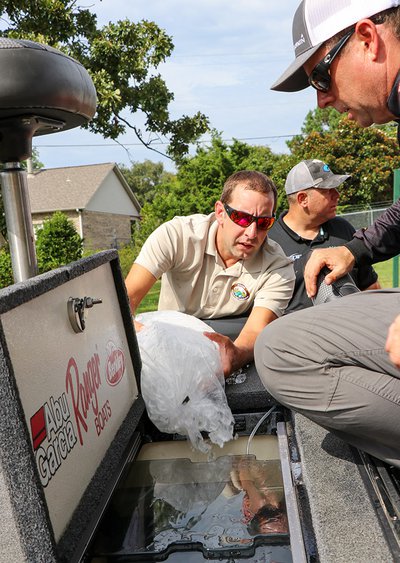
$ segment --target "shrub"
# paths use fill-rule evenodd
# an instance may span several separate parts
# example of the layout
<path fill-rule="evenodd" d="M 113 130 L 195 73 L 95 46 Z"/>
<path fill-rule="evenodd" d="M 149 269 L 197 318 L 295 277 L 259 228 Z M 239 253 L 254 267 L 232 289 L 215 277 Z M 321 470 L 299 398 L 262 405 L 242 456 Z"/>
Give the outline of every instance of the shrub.
<path fill-rule="evenodd" d="M 56 212 L 48 219 L 44 221 L 42 228 L 37 231 L 36 248 L 38 267 L 40 273 L 48 271 L 76 260 L 80 259 L 82 255 L 82 240 L 77 232 L 73 223 L 63 212 Z"/>
<path fill-rule="evenodd" d="M 123 246 L 118 250 L 119 258 L 120 263 L 123 276 L 125 279 L 128 274 L 133 263 L 135 258 L 136 258 L 137 252 L 135 252 L 134 244 L 128 244 Z"/>
<path fill-rule="evenodd" d="M 3 288 L 8 286 L 14 283 L 13 274 L 12 270 L 11 257 L 9 251 L 4 248 L 0 250 L 0 287 Z"/>

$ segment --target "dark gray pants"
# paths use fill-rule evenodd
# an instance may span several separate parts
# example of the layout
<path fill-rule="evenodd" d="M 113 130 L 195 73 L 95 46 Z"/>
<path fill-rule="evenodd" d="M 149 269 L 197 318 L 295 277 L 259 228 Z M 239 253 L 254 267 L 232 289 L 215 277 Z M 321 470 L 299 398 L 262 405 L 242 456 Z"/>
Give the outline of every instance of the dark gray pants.
<path fill-rule="evenodd" d="M 301 413 L 355 446 L 377 457 L 400 467 L 400 370 L 393 365 L 384 349 L 389 326 L 400 311 L 400 290 L 380 290 L 358 293 L 279 318 L 266 327 L 258 337 L 255 347 L 255 361 L 257 370 L 266 388 L 279 402 Z"/>

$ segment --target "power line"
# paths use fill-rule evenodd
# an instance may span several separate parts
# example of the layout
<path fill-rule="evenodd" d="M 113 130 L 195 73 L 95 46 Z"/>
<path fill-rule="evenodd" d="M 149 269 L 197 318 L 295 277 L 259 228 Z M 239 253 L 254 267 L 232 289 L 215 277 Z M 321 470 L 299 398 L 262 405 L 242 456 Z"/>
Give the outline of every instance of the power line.
<path fill-rule="evenodd" d="M 35 148 L 39 149 L 42 148 L 54 148 L 93 147 L 122 147 L 133 146 L 143 146 L 143 143 L 123 143 L 119 144 L 115 143 L 102 143 L 92 144 L 86 143 L 84 144 L 69 144 L 35 145 Z M 255 137 L 250 137 L 240 138 L 222 139 L 223 142 L 233 142 L 233 140 L 243 141 L 258 140 L 278 139 L 287 138 L 292 138 L 297 135 L 304 135 L 300 133 L 295 134 L 277 135 Z M 162 141 L 160 140 L 149 143 L 152 145 L 165 145 L 170 144 L 166 141 Z M 192 144 L 203 144 L 210 143 L 213 141 L 211 139 L 198 141 Z"/>

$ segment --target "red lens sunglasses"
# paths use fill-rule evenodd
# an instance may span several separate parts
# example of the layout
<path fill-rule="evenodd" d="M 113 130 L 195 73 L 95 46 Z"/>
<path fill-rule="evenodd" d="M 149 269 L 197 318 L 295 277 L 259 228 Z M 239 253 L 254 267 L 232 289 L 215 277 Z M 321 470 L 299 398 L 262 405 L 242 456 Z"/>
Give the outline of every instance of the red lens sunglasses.
<path fill-rule="evenodd" d="M 243 228 L 249 227 L 253 222 L 256 222 L 257 228 L 261 230 L 269 230 L 275 222 L 275 213 L 271 216 L 255 216 L 245 212 L 237 210 L 231 207 L 227 204 L 223 204 L 226 212 L 228 216 L 234 223 Z"/>

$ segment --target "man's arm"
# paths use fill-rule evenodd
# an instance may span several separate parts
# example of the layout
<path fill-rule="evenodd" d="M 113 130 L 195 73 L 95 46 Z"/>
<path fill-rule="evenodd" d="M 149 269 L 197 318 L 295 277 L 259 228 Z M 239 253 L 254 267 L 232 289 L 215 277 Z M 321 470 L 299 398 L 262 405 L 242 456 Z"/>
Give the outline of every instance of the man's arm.
<path fill-rule="evenodd" d="M 356 231 L 352 240 L 344 245 L 353 253 L 357 264 L 361 265 L 365 263 L 370 264 L 390 259 L 398 254 L 400 249 L 400 198 L 383 213 L 367 228 Z"/>
<path fill-rule="evenodd" d="M 264 327 L 278 317 L 270 310 L 262 307 L 254 307 L 242 330 L 234 342 L 230 338 L 218 333 L 204 333 L 208 338 L 219 345 L 224 374 L 226 377 L 244 365 L 253 360 L 254 356 L 254 345 L 257 337 Z"/>
<path fill-rule="evenodd" d="M 372 225 L 365 229 L 361 229 L 355 232 L 352 240 L 339 247 L 314 250 L 306 266 L 304 276 L 307 293 L 310 298 L 316 295 L 316 280 L 321 269 L 326 265 L 332 272 L 325 277 L 325 282 L 329 285 L 350 271 L 356 262 L 359 265 L 370 264 L 388 259 L 397 255 L 400 250 L 400 198 L 380 216 L 375 221 Z"/>
<path fill-rule="evenodd" d="M 147 269 L 140 265 L 134 263 L 131 268 L 129 273 L 125 281 L 132 314 L 134 314 L 137 308 L 143 299 L 157 280 Z"/>

